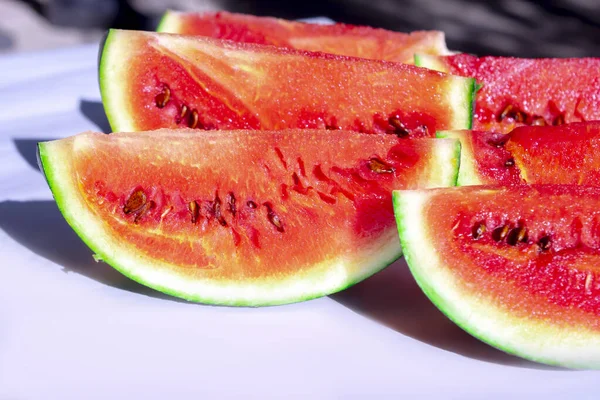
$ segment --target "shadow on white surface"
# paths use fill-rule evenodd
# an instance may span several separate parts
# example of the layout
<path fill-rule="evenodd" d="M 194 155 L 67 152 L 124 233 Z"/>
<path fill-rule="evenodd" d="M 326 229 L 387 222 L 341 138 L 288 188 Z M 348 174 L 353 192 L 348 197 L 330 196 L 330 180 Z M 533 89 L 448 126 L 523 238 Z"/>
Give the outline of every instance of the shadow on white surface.
<path fill-rule="evenodd" d="M 79 105 L 79 109 L 82 114 L 91 122 L 98 127 L 101 132 L 108 133 L 112 132 L 109 122 L 105 113 L 103 105 L 100 101 L 93 101 L 81 99 Z"/>
<path fill-rule="evenodd" d="M 48 141 L 51 139 L 43 139 L 39 138 L 33 139 L 17 139 L 13 139 L 16 148 L 18 152 L 25 161 L 37 172 L 41 172 L 38 165 L 37 156 L 37 143 L 44 141 Z"/>
<path fill-rule="evenodd" d="M 482 342 L 467 333 L 452 322 L 436 308 L 422 292 L 414 280 L 404 259 L 400 259 L 384 270 L 364 281 L 342 292 L 329 296 L 334 300 L 360 314 L 384 325 L 400 333 L 436 347 L 467 357 L 487 362 L 518 367 L 557 370 L 561 369 L 529 361 L 505 353 Z"/>
<path fill-rule="evenodd" d="M 470 358 L 492 363 L 525 368 L 561 370 L 515 357 L 487 345 L 466 333 L 443 315 L 424 295 L 412 277 L 404 260 L 399 260 L 383 271 L 345 291 L 328 296 L 333 300 L 361 315 L 421 342 Z M 161 293 L 130 280 L 105 263 L 94 261 L 91 251 L 68 225 L 53 201 L 0 202 L 0 228 L 16 241 L 38 255 L 45 258 L 62 267 L 66 273 L 74 272 L 106 285 L 147 296 L 179 302 L 187 302 Z"/>
<path fill-rule="evenodd" d="M 16 241 L 38 255 L 47 259 L 62 267 L 66 273 L 74 272 L 92 279 L 96 281 L 119 289 L 141 294 L 147 296 L 180 302 L 185 301 L 161 293 L 129 279 L 105 263 L 93 260 L 92 252 L 82 240 L 75 233 L 63 218 L 54 201 L 27 201 L 23 202 L 11 201 L 0 202 L 0 228 Z"/>

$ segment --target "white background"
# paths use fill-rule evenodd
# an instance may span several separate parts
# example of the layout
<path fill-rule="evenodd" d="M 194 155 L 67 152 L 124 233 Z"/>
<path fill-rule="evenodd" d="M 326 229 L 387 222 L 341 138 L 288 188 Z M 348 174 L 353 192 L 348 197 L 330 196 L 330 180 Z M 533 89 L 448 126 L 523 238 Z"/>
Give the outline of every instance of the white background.
<path fill-rule="evenodd" d="M 479 342 L 449 322 L 421 293 L 402 262 L 397 262 L 383 272 L 343 293 L 299 304 L 258 309 L 214 307 L 180 302 L 131 282 L 105 264 L 93 262 L 91 253 L 64 222 L 53 201 L 49 190 L 35 163 L 35 142 L 68 136 L 87 129 L 108 130 L 98 91 L 96 70 L 97 45 L 56 51 L 0 57 L 0 400 L 47 399 L 272 398 L 364 399 L 377 398 L 444 398 L 459 399 L 524 398 L 563 398 L 598 399 L 598 372 L 567 371 L 543 366 L 514 358 Z"/>

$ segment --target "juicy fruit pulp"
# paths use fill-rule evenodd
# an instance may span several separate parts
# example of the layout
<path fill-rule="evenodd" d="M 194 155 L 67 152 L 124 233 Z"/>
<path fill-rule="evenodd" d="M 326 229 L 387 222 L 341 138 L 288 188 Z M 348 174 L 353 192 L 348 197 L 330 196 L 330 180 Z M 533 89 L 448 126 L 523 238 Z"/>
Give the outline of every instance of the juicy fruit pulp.
<path fill-rule="evenodd" d="M 166 11 L 157 30 L 161 32 L 205 36 L 247 43 L 265 44 L 311 51 L 315 51 L 364 58 L 413 63 L 414 54 L 418 53 L 439 55 L 448 53 L 443 32 L 435 31 L 420 31 L 408 33 L 395 32 L 370 27 L 339 24 L 324 25 L 320 24 L 311 24 L 281 19 L 223 12 L 213 13 L 202 13 Z"/>
<path fill-rule="evenodd" d="M 539 362 L 577 368 L 600 368 L 600 188 L 571 185 L 510 186 L 508 187 L 483 186 L 394 192 L 394 206 L 404 255 L 416 280 L 427 295 L 448 317 L 476 337 L 505 351 Z"/>
<path fill-rule="evenodd" d="M 477 130 L 507 133 L 517 126 L 525 125 L 542 126 L 554 126 L 572 122 L 600 120 L 600 108 L 597 100 L 600 95 L 600 80 L 597 73 L 600 68 L 600 58 L 556 59 L 527 59 L 504 57 L 479 57 L 464 54 L 449 56 L 417 55 L 414 62 L 418 65 L 457 75 L 473 77 L 482 87 L 477 91 L 474 116 L 473 129 Z"/>
<path fill-rule="evenodd" d="M 511 154 L 525 181 L 531 183 L 558 183 L 591 185 L 600 186 L 600 122 L 587 122 L 566 124 L 559 127 L 524 127 L 518 128 L 511 132 L 510 140 L 506 144 L 506 148 Z"/>
<path fill-rule="evenodd" d="M 148 286 L 189 300 L 216 304 L 247 305 L 280 304 L 308 299 L 338 291 L 365 278 L 386 266 L 401 254 L 394 222 L 391 195 L 392 189 L 450 185 L 454 183 L 458 167 L 459 143 L 452 140 L 419 139 L 404 141 L 385 135 L 365 135 L 351 132 L 295 131 L 271 132 L 254 131 L 206 132 L 157 130 L 152 132 L 104 134 L 87 133 L 38 145 L 43 168 L 61 211 L 73 228 L 101 258 L 128 276 Z"/>
<path fill-rule="evenodd" d="M 572 123 L 554 127 L 533 127 L 523 126 L 515 129 L 506 135 L 487 132 L 459 131 L 438 132 L 439 137 L 453 138 L 461 141 L 461 165 L 457 185 L 500 184 L 528 183 L 533 184 L 569 184 L 600 185 L 600 122 L 586 122 L 584 123 Z"/>
<path fill-rule="evenodd" d="M 104 106 L 114 131 L 136 131 L 166 128 L 188 127 L 200 129 L 253 129 L 274 130 L 290 128 L 341 129 L 372 133 L 388 133 L 400 136 L 433 136 L 436 130 L 469 128 L 470 122 L 474 80 L 451 76 L 409 65 L 307 52 L 198 37 L 142 32 L 112 30 L 105 41 L 100 67 L 101 90 Z"/>

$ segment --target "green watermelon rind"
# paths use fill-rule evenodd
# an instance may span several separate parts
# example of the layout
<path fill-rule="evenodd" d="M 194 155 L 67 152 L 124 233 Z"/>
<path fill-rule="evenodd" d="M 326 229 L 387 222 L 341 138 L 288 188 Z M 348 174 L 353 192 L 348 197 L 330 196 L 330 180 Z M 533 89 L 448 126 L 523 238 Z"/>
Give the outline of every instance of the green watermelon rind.
<path fill-rule="evenodd" d="M 396 220 L 404 258 L 417 284 L 433 304 L 447 317 L 462 329 L 474 337 L 502 351 L 528 360 L 553 366 L 577 369 L 600 369 L 600 335 L 587 331 L 572 331 L 542 322 L 517 317 L 489 302 L 483 297 L 470 296 L 460 290 L 461 283 L 449 271 L 452 266 L 446 266 L 443 260 L 443 255 L 436 250 L 434 237 L 426 223 L 423 213 L 423 207 L 434 190 L 404 190 L 394 191 L 392 195 Z"/>
<path fill-rule="evenodd" d="M 78 191 L 78 187 L 65 155 L 52 150 L 52 142 L 38 143 L 38 159 L 60 211 L 70 226 L 95 254 L 94 258 L 104 261 L 123 274 L 136 282 L 172 296 L 199 303 L 235 306 L 266 306 L 293 303 L 317 298 L 343 290 L 382 270 L 401 256 L 401 250 L 395 229 L 392 228 L 366 252 L 358 258 L 348 260 L 341 256 L 333 262 L 324 261 L 323 265 L 327 266 L 327 273 L 316 273 L 312 271 L 303 277 L 298 274 L 284 281 L 261 283 L 243 282 L 236 287 L 234 283 L 228 283 L 190 288 L 189 282 L 177 273 L 159 272 L 160 276 L 144 265 L 151 259 L 124 246 L 118 237 L 112 237 L 106 227 L 85 205 L 85 201 Z M 429 176 L 430 181 L 443 182 L 443 186 L 453 185 L 456 179 L 459 161 L 460 143 L 448 140 L 447 145 L 439 146 L 440 153 L 431 157 L 437 157 Z M 356 273 L 350 267 L 354 263 L 361 266 Z"/>
<path fill-rule="evenodd" d="M 121 111 L 126 108 L 122 100 L 122 96 L 113 96 L 107 95 L 116 89 L 117 91 L 120 84 L 117 79 L 111 79 L 106 77 L 111 73 L 108 66 L 111 62 L 111 55 L 115 54 L 109 50 L 115 35 L 115 30 L 109 30 L 104 39 L 100 48 L 98 64 L 99 66 L 98 73 L 101 98 L 108 121 L 113 131 L 135 131 L 131 119 L 126 117 L 128 113 Z M 112 65 L 120 65 L 120 63 Z M 127 62 L 125 60 L 120 62 Z"/>
<path fill-rule="evenodd" d="M 471 78 L 460 78 L 456 77 L 456 80 L 451 81 L 450 91 L 450 101 L 453 106 L 454 116 L 452 122 L 453 129 L 471 129 L 473 125 L 473 119 L 475 103 L 476 85 L 475 79 Z"/>
<path fill-rule="evenodd" d="M 470 131 L 451 130 L 446 131 L 440 131 L 436 132 L 436 138 L 444 138 L 457 139 L 461 144 L 460 167 L 458 174 L 456 185 L 459 186 L 467 186 L 480 185 L 484 184 L 480 174 L 479 175 L 475 156 L 469 138 L 466 136 L 470 135 Z"/>
<path fill-rule="evenodd" d="M 163 32 L 168 33 L 173 32 L 177 32 L 177 29 L 171 24 L 175 23 L 177 24 L 179 22 L 177 16 L 178 16 L 178 12 L 172 10 L 168 10 L 164 12 L 158 24 L 156 30 L 158 32 Z"/>

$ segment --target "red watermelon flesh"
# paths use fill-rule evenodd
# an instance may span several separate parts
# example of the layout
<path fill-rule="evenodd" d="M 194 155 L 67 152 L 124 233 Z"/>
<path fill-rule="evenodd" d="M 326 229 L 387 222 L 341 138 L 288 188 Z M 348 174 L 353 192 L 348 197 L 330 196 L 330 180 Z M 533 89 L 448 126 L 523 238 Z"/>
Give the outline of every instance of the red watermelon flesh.
<path fill-rule="evenodd" d="M 434 136 L 435 130 L 468 128 L 471 123 L 473 80 L 444 74 L 403 64 L 306 52 L 269 46 L 234 42 L 196 36 L 185 36 L 159 33 L 111 30 L 105 43 L 100 64 L 100 80 L 103 103 L 113 131 L 137 131 L 164 128 L 190 127 L 200 129 L 257 129 L 272 130 L 294 128 L 349 130 L 367 133 L 388 133 L 400 136 Z"/>
<path fill-rule="evenodd" d="M 573 122 L 600 120 L 600 106 L 598 100 L 600 96 L 600 58 L 544 59 L 529 59 L 506 57 L 478 57 L 466 54 L 460 54 L 449 56 L 416 56 L 416 64 L 456 75 L 474 77 L 481 87 L 476 95 L 473 129 L 506 133 L 520 125 L 553 126 Z"/>
<path fill-rule="evenodd" d="M 506 144 L 506 149 L 511 153 L 516 165 L 521 171 L 526 182 L 535 183 L 564 183 L 590 185 L 600 185 L 600 122 L 590 122 L 586 123 L 575 123 L 554 127 L 524 127 L 518 128 L 511 132 L 511 138 Z"/>
<path fill-rule="evenodd" d="M 313 298 L 343 289 L 382 269 L 401 254 L 392 211 L 391 193 L 392 189 L 453 185 L 458 171 L 459 143 L 453 140 L 429 139 L 399 140 L 391 135 L 370 135 L 341 131 L 242 131 L 197 132 L 190 130 L 159 130 L 146 132 L 103 134 L 87 133 L 39 145 L 41 163 L 58 205 L 68 222 L 101 258 L 133 279 L 164 292 L 190 300 L 217 304 L 250 305 L 280 304 Z"/>
<path fill-rule="evenodd" d="M 160 32 L 205 36 L 248 43 L 265 44 L 311 51 L 317 51 L 348 56 L 412 63 L 415 53 L 432 54 L 448 54 L 443 32 L 435 31 L 420 31 L 405 33 L 391 31 L 364 26 L 358 26 L 343 24 L 313 24 L 268 17 L 263 17 L 225 12 L 206 13 L 166 11 L 157 29 Z"/>
<path fill-rule="evenodd" d="M 416 280 L 427 295 L 447 316 L 476 337 L 507 352 L 540 362 L 576 368 L 600 368 L 600 188 L 575 185 L 523 185 L 519 186 L 476 186 L 456 188 L 394 192 L 394 201 L 401 242 L 406 259 Z"/>
<path fill-rule="evenodd" d="M 459 185 L 533 183 L 540 184 L 569 184 L 600 185 L 600 122 L 585 122 L 583 123 L 572 123 L 559 126 L 522 126 L 515 129 L 507 135 L 473 131 L 440 132 L 438 136 L 461 140 L 461 168 L 458 181 Z"/>

